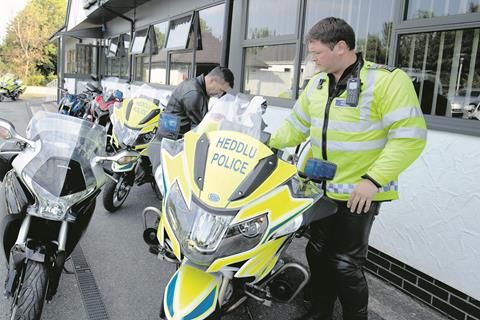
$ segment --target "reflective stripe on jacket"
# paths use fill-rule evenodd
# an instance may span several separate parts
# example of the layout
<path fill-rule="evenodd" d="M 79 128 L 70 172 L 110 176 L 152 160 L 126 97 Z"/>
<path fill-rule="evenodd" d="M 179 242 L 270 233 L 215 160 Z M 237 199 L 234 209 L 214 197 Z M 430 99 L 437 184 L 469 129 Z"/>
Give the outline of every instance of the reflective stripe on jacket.
<path fill-rule="evenodd" d="M 295 104 L 290 115 L 282 125 L 271 137 L 270 146 L 280 149 L 297 145 L 310 137 L 312 144 L 313 157 L 322 159 L 322 148 L 326 149 L 327 160 L 337 164 L 337 172 L 335 178 L 326 184 L 327 196 L 339 200 L 347 200 L 357 183 L 362 180 L 362 176 L 366 174 L 382 186 L 373 200 L 392 200 L 398 198 L 398 175 L 403 171 L 420 155 L 426 144 L 427 130 L 418 99 L 411 80 L 405 72 L 399 69 L 390 69 L 366 60 L 360 72 L 362 87 L 357 107 L 351 107 L 345 103 L 346 91 L 331 101 L 329 111 L 326 116 L 328 97 L 329 77 L 324 73 L 315 74 Z M 326 140 L 322 141 L 322 132 L 326 126 Z M 323 78 L 323 85 L 318 85 Z"/>

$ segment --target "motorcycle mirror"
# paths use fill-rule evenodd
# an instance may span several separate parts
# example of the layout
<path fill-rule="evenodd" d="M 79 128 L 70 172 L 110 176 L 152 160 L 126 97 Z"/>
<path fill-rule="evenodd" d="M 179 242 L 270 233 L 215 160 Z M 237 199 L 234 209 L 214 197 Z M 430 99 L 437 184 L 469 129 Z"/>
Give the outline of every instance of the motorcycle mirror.
<path fill-rule="evenodd" d="M 15 132 L 13 124 L 7 120 L 1 119 L 0 120 L 0 137 L 5 140 L 9 140 L 10 139 L 13 137 L 13 132 Z"/>
<path fill-rule="evenodd" d="M 118 153 L 112 156 L 105 156 L 107 157 L 100 156 L 96 156 L 93 160 L 97 163 L 105 161 L 110 161 L 115 162 L 122 165 L 134 162 L 140 157 L 139 153 L 135 151 L 134 151 L 123 150 Z"/>
<path fill-rule="evenodd" d="M 332 180 L 336 173 L 337 165 L 331 162 L 319 159 L 311 158 L 308 160 L 303 173 L 299 172 L 300 176 L 308 178 L 315 182 L 321 182 L 327 180 Z"/>
<path fill-rule="evenodd" d="M 16 139 L 24 142 L 31 146 L 34 145 L 34 142 L 27 139 L 23 137 L 17 133 L 13 124 L 9 121 L 5 119 L 0 119 L 0 137 L 5 140 Z"/>

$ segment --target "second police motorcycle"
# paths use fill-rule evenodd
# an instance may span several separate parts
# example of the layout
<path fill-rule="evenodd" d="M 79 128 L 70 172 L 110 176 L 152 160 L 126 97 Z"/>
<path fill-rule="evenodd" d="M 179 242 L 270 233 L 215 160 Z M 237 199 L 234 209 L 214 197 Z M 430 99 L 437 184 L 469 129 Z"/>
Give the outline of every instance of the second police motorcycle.
<path fill-rule="evenodd" d="M 131 188 L 135 185 L 141 185 L 145 183 L 150 183 L 158 196 L 160 195 L 153 178 L 147 147 L 154 138 L 158 127 L 159 116 L 164 110 L 166 103 L 166 98 L 157 90 L 147 85 L 143 85 L 135 91 L 131 98 L 125 99 L 121 102 L 114 103 L 110 118 L 112 126 L 112 135 L 108 138 L 109 144 L 107 148 L 114 151 L 127 150 L 139 153 L 138 161 L 124 165 L 113 163 L 111 168 L 112 178 L 106 185 L 103 195 L 103 203 L 106 210 L 110 212 L 114 212 L 122 206 L 128 196 Z"/>

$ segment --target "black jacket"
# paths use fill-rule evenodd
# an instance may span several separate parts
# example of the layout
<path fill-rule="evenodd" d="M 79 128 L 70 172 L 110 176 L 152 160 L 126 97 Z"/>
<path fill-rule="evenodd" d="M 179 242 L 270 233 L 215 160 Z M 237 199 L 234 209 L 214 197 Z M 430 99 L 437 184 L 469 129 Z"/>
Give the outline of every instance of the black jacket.
<path fill-rule="evenodd" d="M 186 80 L 179 84 L 172 93 L 166 108 L 166 113 L 173 114 L 179 116 L 181 120 L 180 133 L 184 134 L 199 124 L 207 112 L 208 110 L 208 105 L 209 97 L 206 92 L 205 83 L 205 79 L 203 75 L 201 75 L 195 78 Z"/>

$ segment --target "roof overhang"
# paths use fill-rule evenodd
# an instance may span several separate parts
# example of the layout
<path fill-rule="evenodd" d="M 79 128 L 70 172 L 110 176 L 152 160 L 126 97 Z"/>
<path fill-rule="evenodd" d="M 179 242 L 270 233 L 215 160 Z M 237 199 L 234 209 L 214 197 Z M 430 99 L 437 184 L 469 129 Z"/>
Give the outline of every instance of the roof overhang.
<path fill-rule="evenodd" d="M 110 0 L 104 1 L 98 0 L 94 6 L 92 6 L 92 10 L 88 13 L 86 22 L 87 21 L 93 24 L 102 24 L 111 20 L 115 18 L 120 14 L 125 14 L 133 9 L 142 5 L 151 0 Z"/>

